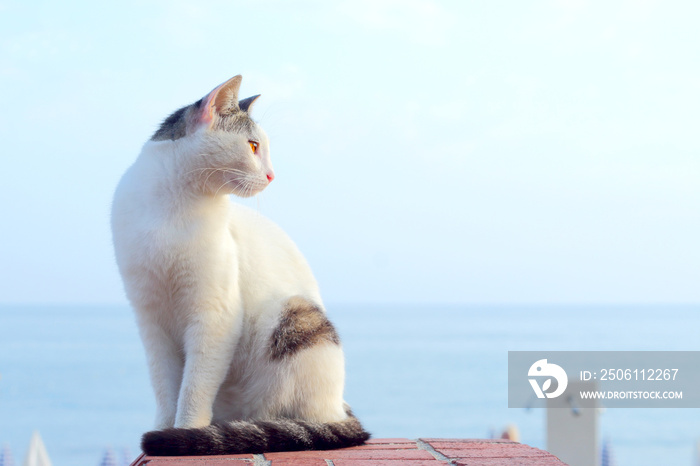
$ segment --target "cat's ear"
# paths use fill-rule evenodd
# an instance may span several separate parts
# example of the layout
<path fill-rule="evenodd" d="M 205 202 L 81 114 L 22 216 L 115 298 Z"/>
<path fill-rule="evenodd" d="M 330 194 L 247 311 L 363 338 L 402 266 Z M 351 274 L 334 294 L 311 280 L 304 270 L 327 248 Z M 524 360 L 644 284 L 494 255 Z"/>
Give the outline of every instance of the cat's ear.
<path fill-rule="evenodd" d="M 242 75 L 237 75 L 214 89 L 203 99 L 200 109 L 199 119 L 201 122 L 208 123 L 212 121 L 215 114 L 224 115 L 234 113 L 239 110 L 238 97 L 238 93 L 242 79 Z"/>
<path fill-rule="evenodd" d="M 240 110 L 249 113 L 250 109 L 253 104 L 260 96 L 259 94 L 239 101 L 238 103 Z"/>

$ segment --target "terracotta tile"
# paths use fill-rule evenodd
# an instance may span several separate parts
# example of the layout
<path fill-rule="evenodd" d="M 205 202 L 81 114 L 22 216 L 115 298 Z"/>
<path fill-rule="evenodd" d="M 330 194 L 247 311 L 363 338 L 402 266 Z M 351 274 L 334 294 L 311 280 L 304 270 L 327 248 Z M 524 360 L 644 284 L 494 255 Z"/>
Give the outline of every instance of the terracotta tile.
<path fill-rule="evenodd" d="M 270 460 L 286 458 L 312 458 L 329 459 L 335 461 L 336 459 L 373 460 L 407 460 L 434 459 L 431 454 L 423 450 L 353 450 L 341 449 L 339 450 L 317 451 L 308 451 L 289 453 L 284 452 L 280 453 L 267 453 L 264 455 L 266 459 Z"/>
<path fill-rule="evenodd" d="M 376 439 L 372 438 L 365 443 L 370 444 L 403 444 L 401 443 L 415 444 L 414 440 L 403 438 L 386 438 Z"/>
<path fill-rule="evenodd" d="M 148 465 L 173 464 L 179 465 L 193 463 L 197 466 L 202 466 L 206 463 L 212 462 L 219 463 L 223 461 L 232 462 L 252 462 L 254 458 L 252 454 L 240 454 L 242 455 L 202 456 L 181 456 L 165 457 L 145 456 L 144 458 L 146 462 L 138 464 Z"/>
<path fill-rule="evenodd" d="M 463 442 L 453 441 L 449 442 L 443 441 L 434 441 L 430 442 L 426 442 L 436 450 L 441 448 L 450 449 L 459 449 L 463 448 L 468 449 L 475 449 L 492 448 L 502 446 L 506 446 L 510 447 L 520 445 L 516 443 L 511 442 L 507 443 L 488 443 L 484 442 L 462 441 Z"/>
<path fill-rule="evenodd" d="M 488 448 L 486 449 L 459 449 L 453 450 L 449 449 L 437 450 L 448 458 L 508 458 L 543 457 L 552 456 L 548 453 L 540 450 L 532 449 L 533 450 L 522 449 L 504 449 Z"/>
<path fill-rule="evenodd" d="M 253 459 L 247 459 L 224 457 L 146 457 L 143 462 L 136 464 L 144 466 L 236 466 L 253 465 Z"/>
<path fill-rule="evenodd" d="M 412 449 L 414 450 L 419 449 L 415 443 L 396 443 L 394 444 L 374 444 L 364 445 L 353 447 L 344 448 L 343 451 L 362 450 L 405 450 Z"/>
<path fill-rule="evenodd" d="M 554 457 L 549 458 L 477 458 L 456 459 L 452 464 L 459 466 L 542 466 L 566 466 L 566 465 Z"/>
<path fill-rule="evenodd" d="M 449 442 L 470 443 L 487 443 L 491 444 L 495 443 L 500 444 L 502 443 L 507 444 L 514 444 L 518 443 L 511 440 L 503 439 L 461 439 L 453 438 L 455 439 L 441 438 L 421 438 L 420 440 L 427 443 L 440 442 L 451 443 Z"/>
<path fill-rule="evenodd" d="M 271 461 L 272 466 L 327 466 L 326 460 L 314 458 L 297 459 L 293 458 L 287 459 L 280 459 Z"/>
<path fill-rule="evenodd" d="M 334 460 L 333 463 L 336 466 L 437 466 L 450 464 L 448 462 L 440 461 L 434 459 L 432 460 L 379 460 L 369 463 L 365 460 L 339 459 L 341 460 Z"/>
<path fill-rule="evenodd" d="M 361 446 L 334 450 L 266 453 L 264 457 L 271 461 L 273 466 L 326 466 L 326 459 L 332 460 L 336 466 L 435 466 L 449 463 L 435 459 L 429 452 L 417 448 L 415 441 L 403 438 L 373 439 Z M 550 453 L 526 445 L 499 439 L 446 439 L 426 438 L 421 440 L 446 457 L 452 459 L 452 464 L 461 465 L 497 466 L 504 465 L 545 466 L 566 466 Z M 131 466 L 218 466 L 253 465 L 253 455 L 236 455 L 201 457 L 147 457 L 143 454 L 133 462 Z"/>

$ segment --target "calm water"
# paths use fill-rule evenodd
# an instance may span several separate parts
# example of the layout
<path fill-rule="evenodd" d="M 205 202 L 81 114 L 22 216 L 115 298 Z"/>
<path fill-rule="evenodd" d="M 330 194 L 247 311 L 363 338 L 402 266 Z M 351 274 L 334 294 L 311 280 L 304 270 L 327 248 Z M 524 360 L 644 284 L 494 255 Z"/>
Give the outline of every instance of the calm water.
<path fill-rule="evenodd" d="M 343 338 L 347 361 L 347 400 L 375 437 L 487 437 L 491 429 L 499 430 L 512 422 L 518 425 L 524 443 L 545 448 L 544 410 L 507 409 L 507 350 L 699 350 L 700 306 L 610 307 L 561 307 L 329 306 L 329 313 Z M 108 445 L 120 454 L 126 448 L 135 456 L 140 434 L 151 426 L 154 408 L 142 349 L 130 309 L 124 307 L 14 307 L 0 307 L 0 446 L 9 445 L 18 464 L 22 462 L 32 431 L 39 429 L 55 466 L 97 466 Z M 700 439 L 700 412 L 693 409 L 609 409 L 601 416 L 601 433 L 612 441 L 618 465 L 692 465 L 696 440 Z"/>

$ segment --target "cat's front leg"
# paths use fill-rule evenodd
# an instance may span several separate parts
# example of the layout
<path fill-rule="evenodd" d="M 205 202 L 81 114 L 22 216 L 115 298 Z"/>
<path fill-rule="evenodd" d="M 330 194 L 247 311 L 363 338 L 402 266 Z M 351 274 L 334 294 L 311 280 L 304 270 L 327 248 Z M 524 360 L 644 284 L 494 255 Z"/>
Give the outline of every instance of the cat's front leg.
<path fill-rule="evenodd" d="M 146 351 L 151 381 L 156 399 L 156 410 L 155 429 L 161 429 L 173 427 L 175 423 L 177 411 L 178 395 L 182 379 L 184 361 L 178 346 L 160 325 L 145 316 L 141 316 L 140 332 Z"/>
<path fill-rule="evenodd" d="M 237 342 L 241 332 L 241 312 L 223 312 L 219 310 L 207 310 L 197 312 L 197 318 L 190 322 L 185 335 L 185 365 L 179 394 L 175 427 L 201 427 L 211 424 L 213 405 L 217 394 L 229 370 Z"/>

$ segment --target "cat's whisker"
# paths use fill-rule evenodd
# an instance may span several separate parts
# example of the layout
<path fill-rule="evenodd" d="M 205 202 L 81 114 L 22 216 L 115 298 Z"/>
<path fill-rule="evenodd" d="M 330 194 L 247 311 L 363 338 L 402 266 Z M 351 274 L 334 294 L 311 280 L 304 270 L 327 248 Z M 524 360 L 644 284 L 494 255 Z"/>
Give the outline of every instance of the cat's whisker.
<path fill-rule="evenodd" d="M 213 170 L 218 170 L 221 168 L 213 167 L 199 167 L 185 172 L 185 175 L 188 175 L 192 173 L 200 171 Z"/>
<path fill-rule="evenodd" d="M 218 173 L 235 175 L 232 180 L 225 180 L 216 190 L 214 195 L 218 195 L 223 188 L 228 184 L 233 183 L 237 183 L 237 187 L 240 197 L 246 198 L 256 196 L 255 191 L 262 191 L 266 185 L 257 177 L 252 175 L 244 170 L 226 167 L 222 168 L 208 167 L 201 167 L 187 172 L 187 174 L 198 172 L 200 173 L 198 177 L 199 181 L 206 173 L 206 177 L 202 184 L 207 185 L 214 174 Z"/>
<path fill-rule="evenodd" d="M 212 175 L 220 171 L 221 170 L 212 170 L 206 178 L 203 183 L 205 185 L 207 185 Z"/>
<path fill-rule="evenodd" d="M 251 197 L 256 195 L 260 191 L 262 187 L 257 179 L 253 179 L 251 180 L 250 181 L 250 185 L 248 193 L 247 192 L 248 197 Z"/>
<path fill-rule="evenodd" d="M 207 178 L 204 183 L 205 185 L 208 181 L 210 176 L 217 171 L 221 170 L 220 169 L 211 167 L 205 167 L 203 168 L 199 168 L 186 172 L 185 176 L 187 176 L 192 173 L 196 172 L 200 172 L 199 176 L 197 178 L 197 182 L 199 182 L 200 181 L 202 176 L 208 171 L 210 171 L 209 176 L 208 174 Z"/>
<path fill-rule="evenodd" d="M 244 177 L 250 176 L 249 175 L 249 173 L 245 171 L 237 169 L 229 168 L 222 168 L 221 171 L 228 173 L 238 174 L 243 176 Z"/>
<path fill-rule="evenodd" d="M 189 177 L 192 173 L 199 172 L 198 176 L 196 177 L 198 181 L 201 177 L 206 171 L 207 170 L 211 170 L 208 168 L 199 168 L 197 169 L 191 170 L 185 173 L 184 176 L 185 178 L 189 178 Z"/>
<path fill-rule="evenodd" d="M 219 192 L 223 187 L 232 182 L 236 180 L 225 180 L 221 185 L 216 191 L 214 195 L 215 196 L 216 196 L 220 193 Z"/>
<path fill-rule="evenodd" d="M 216 168 L 210 167 L 205 167 L 201 168 L 198 168 L 185 172 L 185 176 L 195 172 L 199 172 L 209 170 L 216 170 Z"/>
<path fill-rule="evenodd" d="M 245 198 L 249 198 L 251 194 L 253 189 L 253 185 L 251 181 L 249 179 L 245 179 L 244 188 L 244 189 L 243 193 Z"/>

